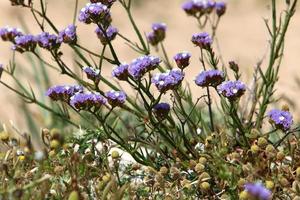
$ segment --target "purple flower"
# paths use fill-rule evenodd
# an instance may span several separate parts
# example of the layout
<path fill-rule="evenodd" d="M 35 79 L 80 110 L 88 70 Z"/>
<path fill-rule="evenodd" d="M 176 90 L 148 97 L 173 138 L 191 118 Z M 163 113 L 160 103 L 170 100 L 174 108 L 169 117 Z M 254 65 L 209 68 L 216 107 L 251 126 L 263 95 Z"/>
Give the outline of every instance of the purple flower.
<path fill-rule="evenodd" d="M 15 38 L 19 36 L 22 36 L 23 34 L 21 30 L 16 28 L 12 28 L 7 26 L 5 27 L 0 29 L 0 37 L 1 37 L 3 41 L 7 41 L 14 42 Z"/>
<path fill-rule="evenodd" d="M 168 90 L 176 89 L 175 88 L 179 85 L 180 85 L 182 81 L 184 78 L 184 74 L 181 70 L 177 69 L 173 69 L 169 71 L 168 71 L 165 73 L 160 73 L 153 76 L 151 81 L 158 89 L 162 94 Z"/>
<path fill-rule="evenodd" d="M 183 53 L 179 53 L 177 54 L 173 57 L 177 65 L 180 69 L 184 69 L 185 68 L 190 64 L 190 60 L 191 54 L 187 52 L 181 52 Z"/>
<path fill-rule="evenodd" d="M 22 52 L 29 51 L 34 51 L 35 47 L 36 49 L 37 42 L 37 38 L 35 36 L 28 34 L 29 35 L 17 36 L 15 39 L 15 45 L 13 45 L 12 49 L 18 51 L 22 53 Z"/>
<path fill-rule="evenodd" d="M 120 80 L 127 80 L 129 75 L 128 69 L 129 65 L 127 64 L 122 64 L 114 68 L 112 72 L 112 76 L 118 78 Z"/>
<path fill-rule="evenodd" d="M 193 0 L 190 0 L 188 1 L 183 4 L 182 5 L 182 9 L 189 15 L 194 15 L 192 16 L 196 15 L 197 11 L 198 13 L 198 10 L 195 6 Z"/>
<path fill-rule="evenodd" d="M 165 23 L 156 23 L 152 24 L 152 33 L 151 31 L 148 35 L 147 33 L 147 39 L 150 44 L 154 46 L 156 46 L 158 43 L 163 41 L 166 35 L 166 31 L 167 27 Z"/>
<path fill-rule="evenodd" d="M 293 118 L 290 112 L 277 109 L 272 109 L 274 110 L 269 111 L 268 116 L 269 117 L 271 122 L 275 125 L 275 127 L 284 131 L 288 131 L 293 123 Z"/>
<path fill-rule="evenodd" d="M 71 97 L 70 101 L 70 105 L 74 107 L 75 109 L 80 110 L 89 110 L 93 108 L 96 110 L 98 110 L 102 105 L 106 104 L 107 100 L 99 93 L 95 92 L 87 92 L 83 93 L 77 93 L 73 96 Z"/>
<path fill-rule="evenodd" d="M 53 50 L 58 49 L 60 47 L 61 43 L 56 35 L 52 34 L 49 34 L 48 32 L 44 32 L 42 33 L 37 36 L 37 40 L 40 47 L 44 48 L 50 51 Z"/>
<path fill-rule="evenodd" d="M 50 97 L 53 101 L 59 101 L 69 102 L 71 97 L 72 96 L 77 93 L 83 92 L 83 88 L 82 86 L 74 85 L 56 85 L 58 86 L 54 86 L 48 89 L 47 93 L 46 91 L 46 96 Z"/>
<path fill-rule="evenodd" d="M 108 92 L 105 95 L 108 101 L 108 102 L 112 107 L 119 106 L 123 105 L 125 102 L 127 97 L 125 93 L 126 92 L 120 91 L 116 91 L 112 90 Z"/>
<path fill-rule="evenodd" d="M 62 44 L 62 42 L 69 44 L 72 44 L 76 43 L 77 39 L 76 30 L 76 26 L 74 25 L 69 25 L 68 27 L 63 30 L 59 32 L 59 40 Z"/>
<path fill-rule="evenodd" d="M 101 3 L 110 7 L 110 6 L 114 5 L 112 4 L 117 0 L 90 0 L 91 3 Z"/>
<path fill-rule="evenodd" d="M 161 119 L 165 119 L 168 115 L 170 111 L 170 109 L 171 109 L 169 104 L 167 103 L 160 103 L 156 104 L 153 108 L 153 111 L 157 118 Z"/>
<path fill-rule="evenodd" d="M 197 17 L 201 16 L 204 14 L 210 14 L 213 9 L 215 5 L 215 2 L 211 0 L 189 0 L 182 5 L 182 9 L 189 15 L 191 15 Z"/>
<path fill-rule="evenodd" d="M 225 77 L 224 72 L 218 70 L 214 70 L 214 69 L 212 70 L 207 70 L 202 72 L 196 77 L 195 82 L 198 86 L 205 87 L 211 86 L 215 87 L 222 83 L 224 81 Z"/>
<path fill-rule="evenodd" d="M 131 76 L 135 79 L 138 79 L 142 77 L 145 73 L 150 71 L 154 69 L 158 66 L 161 61 L 158 57 L 152 56 L 142 56 L 132 61 L 128 68 L 128 71 Z"/>
<path fill-rule="evenodd" d="M 95 83 L 99 83 L 100 79 L 100 71 L 101 70 L 90 67 L 83 67 L 83 70 L 86 74 L 88 79 L 89 79 L 95 82 Z"/>
<path fill-rule="evenodd" d="M 235 100 L 240 97 L 245 93 L 246 89 L 246 85 L 242 82 L 238 80 L 239 81 L 226 81 L 222 83 L 222 84 L 217 87 L 219 93 L 230 100 Z"/>
<path fill-rule="evenodd" d="M 101 24 L 106 26 L 106 25 L 110 24 L 111 20 L 111 15 L 108 7 L 105 5 L 101 3 L 87 3 L 85 7 L 81 9 L 81 10 L 78 17 L 79 21 L 80 21 L 87 24 L 93 23 L 97 24 L 101 23 Z"/>
<path fill-rule="evenodd" d="M 164 23 L 153 23 L 152 25 L 152 29 L 155 34 L 156 34 L 159 39 L 160 37 L 160 40 L 163 40 L 165 37 L 166 32 L 167 28 L 166 24 Z"/>
<path fill-rule="evenodd" d="M 160 41 L 158 40 L 155 33 L 153 32 L 151 32 L 147 34 L 147 41 L 153 46 L 154 46 L 158 45 Z"/>
<path fill-rule="evenodd" d="M 211 48 L 212 40 L 212 39 L 208 33 L 204 32 L 202 33 L 195 34 L 192 36 L 192 40 L 191 40 L 195 45 L 200 47 L 201 48 L 208 50 Z"/>
<path fill-rule="evenodd" d="M 114 40 L 118 32 L 118 29 L 112 26 L 110 26 L 104 31 L 106 32 L 105 35 L 99 27 L 97 27 L 95 31 L 102 44 L 105 45 L 109 43 L 110 41 Z"/>
<path fill-rule="evenodd" d="M 215 8 L 216 12 L 219 17 L 225 14 L 226 10 L 226 3 L 222 1 L 218 2 L 215 3 Z"/>
<path fill-rule="evenodd" d="M 255 198 L 258 198 L 260 200 L 270 200 L 272 195 L 271 191 L 266 188 L 260 183 L 246 183 L 244 187 L 247 192 L 252 196 Z"/>

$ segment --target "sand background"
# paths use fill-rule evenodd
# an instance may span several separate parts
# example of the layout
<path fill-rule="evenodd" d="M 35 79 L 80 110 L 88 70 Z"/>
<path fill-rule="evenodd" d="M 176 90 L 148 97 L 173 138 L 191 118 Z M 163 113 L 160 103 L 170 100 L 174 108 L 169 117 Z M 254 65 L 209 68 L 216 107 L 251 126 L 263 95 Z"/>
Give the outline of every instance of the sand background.
<path fill-rule="evenodd" d="M 226 14 L 221 21 L 217 35 L 223 57 L 226 62 L 233 60 L 239 63 L 243 74 L 242 79 L 247 82 L 250 78 L 254 67 L 268 48 L 268 34 L 262 18 L 268 18 L 270 13 L 269 6 L 269 1 L 259 0 L 228 0 L 228 9 Z M 139 27 L 142 31 L 149 32 L 153 22 L 165 22 L 168 26 L 167 38 L 165 44 L 170 56 L 178 52 L 185 50 L 191 52 L 194 57 L 192 62 L 189 68 L 186 72 L 188 79 L 192 81 L 196 74 L 200 72 L 201 68 L 197 60 L 199 53 L 195 47 L 189 42 L 192 34 L 199 32 L 196 22 L 193 18 L 189 17 L 182 11 L 180 6 L 183 1 L 177 0 L 139 0 L 133 10 L 133 14 Z M 300 76 L 300 12 L 297 12 L 291 23 L 290 29 L 287 34 L 286 47 L 283 63 L 280 72 L 280 80 L 277 86 L 278 91 L 278 95 L 283 94 L 293 100 L 299 108 L 300 101 L 298 101 L 300 88 L 295 82 L 295 78 Z M 7 124 L 10 119 L 22 130 L 27 130 L 24 117 L 19 108 L 20 102 L 15 94 L 0 85 L 0 110 L 0 121 Z M 20 18 L 28 25 L 31 33 L 35 34 L 39 33 L 38 27 L 34 22 L 29 10 L 18 7 L 11 7 L 9 0 L 0 0 L 0 27 L 7 25 L 21 27 Z M 74 0 L 48 0 L 48 12 L 51 19 L 56 22 L 56 26 L 61 29 L 73 22 L 72 21 L 74 10 Z M 122 34 L 133 40 L 138 40 L 132 30 L 125 12 L 117 3 L 113 8 L 113 25 L 117 27 Z M 80 43 L 89 48 L 98 52 L 101 46 L 94 33 L 94 26 L 77 23 L 80 37 Z M 113 43 L 117 50 L 120 60 L 128 62 L 138 56 L 135 52 L 129 49 L 122 39 L 116 39 Z M 10 44 L 0 41 L 0 62 L 7 65 L 11 56 Z M 27 73 L 20 77 L 24 83 L 29 82 L 35 86 L 35 81 L 30 77 L 36 72 L 30 71 L 30 66 L 23 60 L 19 58 L 23 57 L 19 54 L 17 57 Z M 66 78 L 56 73 L 51 73 L 51 83 L 58 84 L 68 82 Z M 111 65 L 107 64 L 103 67 L 105 76 L 110 77 Z M 193 91 L 197 94 L 203 92 L 192 84 Z M 33 104 L 33 115 L 38 115 L 39 112 Z M 85 0 L 80 0 L 79 7 L 83 7 L 86 2 Z M 293 111 L 296 118 L 300 114 L 298 109 Z M 41 120 L 36 122 L 42 127 L 43 121 Z M 3 76 L 2 79 L 8 82 L 7 77 Z M 71 59 L 66 59 L 72 63 Z"/>

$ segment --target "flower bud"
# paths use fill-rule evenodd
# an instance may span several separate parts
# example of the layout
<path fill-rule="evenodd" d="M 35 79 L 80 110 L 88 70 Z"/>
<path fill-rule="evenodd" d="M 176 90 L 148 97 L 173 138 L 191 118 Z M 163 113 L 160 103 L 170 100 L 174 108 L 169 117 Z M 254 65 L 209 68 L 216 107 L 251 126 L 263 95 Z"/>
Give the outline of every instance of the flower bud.
<path fill-rule="evenodd" d="M 165 200 L 174 200 L 171 195 L 167 195 L 164 199 Z"/>
<path fill-rule="evenodd" d="M 279 151 L 276 156 L 277 160 L 280 161 L 284 160 L 285 156 L 284 152 L 280 151 Z"/>
<path fill-rule="evenodd" d="M 272 190 L 273 189 L 275 185 L 273 181 L 266 181 L 265 184 L 266 188 L 270 190 Z"/>
<path fill-rule="evenodd" d="M 288 105 L 286 104 L 284 104 L 281 109 L 284 111 L 289 111 L 290 110 Z"/>
<path fill-rule="evenodd" d="M 299 181 L 294 181 L 292 184 L 292 189 L 294 192 L 299 194 L 300 190 L 300 185 Z"/>
<path fill-rule="evenodd" d="M 269 144 L 269 146 L 268 144 L 265 150 L 266 154 L 268 158 L 274 158 L 276 154 L 276 150 L 273 145 Z"/>
<path fill-rule="evenodd" d="M 59 130 L 54 128 L 54 130 L 53 128 L 50 132 L 51 139 L 56 139 L 60 138 L 60 131 Z"/>
<path fill-rule="evenodd" d="M 201 181 L 205 181 L 211 178 L 209 174 L 206 172 L 202 172 L 204 173 L 200 174 L 199 179 Z"/>
<path fill-rule="evenodd" d="M 195 167 L 197 164 L 195 160 L 191 160 L 190 159 L 189 164 L 190 169 L 196 168 Z"/>
<path fill-rule="evenodd" d="M 53 149 L 58 149 L 60 146 L 60 142 L 58 140 L 54 139 L 55 140 L 51 140 L 50 144 L 50 148 Z"/>
<path fill-rule="evenodd" d="M 99 181 L 99 183 L 97 185 L 97 189 L 101 191 L 103 188 L 104 190 L 104 186 L 107 185 L 103 182 L 105 181 Z"/>
<path fill-rule="evenodd" d="M 245 191 L 242 191 L 239 195 L 239 199 L 242 200 L 246 200 L 250 197 L 249 196 L 248 192 L 244 190 Z"/>
<path fill-rule="evenodd" d="M 234 153 L 231 153 L 231 156 L 233 160 L 239 160 L 240 158 L 240 154 L 236 152 L 232 152 Z"/>
<path fill-rule="evenodd" d="M 68 200 L 79 200 L 80 198 L 78 192 L 76 190 L 72 191 L 69 195 Z"/>
<path fill-rule="evenodd" d="M 248 137 L 251 139 L 256 139 L 260 134 L 260 132 L 256 129 L 252 129 Z"/>
<path fill-rule="evenodd" d="M 53 158 L 56 154 L 56 151 L 55 150 L 51 150 L 48 154 L 49 158 Z"/>
<path fill-rule="evenodd" d="M 108 183 L 110 181 L 111 177 L 111 175 L 109 174 L 107 174 L 103 176 L 102 179 L 104 183 Z"/>
<path fill-rule="evenodd" d="M 260 149 L 258 145 L 252 145 L 251 147 L 251 151 L 253 154 L 257 154 L 258 153 Z"/>
<path fill-rule="evenodd" d="M 191 182 L 189 180 L 185 179 L 183 179 L 181 183 L 183 187 L 187 189 L 191 189 L 192 187 Z"/>
<path fill-rule="evenodd" d="M 239 179 L 237 184 L 240 189 L 244 188 L 244 185 L 248 182 L 243 178 L 241 178 Z"/>
<path fill-rule="evenodd" d="M 24 161 L 26 159 L 25 155 L 22 155 L 18 156 L 19 161 Z"/>
<path fill-rule="evenodd" d="M 201 189 L 206 191 L 210 189 L 210 184 L 207 182 L 202 182 L 200 185 L 200 187 Z"/>
<path fill-rule="evenodd" d="M 205 166 L 203 164 L 199 163 L 195 166 L 194 170 L 199 174 L 203 172 L 204 172 Z"/>
<path fill-rule="evenodd" d="M 162 184 L 160 183 L 163 183 L 164 178 L 162 174 L 159 172 L 155 175 L 155 179 L 158 183 Z"/>
<path fill-rule="evenodd" d="M 233 61 L 230 61 L 229 64 L 230 69 L 237 73 L 239 71 L 239 67 L 237 63 Z"/>
<path fill-rule="evenodd" d="M 266 138 L 260 137 L 257 142 L 257 145 L 262 148 L 264 148 L 268 143 L 269 142 L 265 139 Z"/>
<path fill-rule="evenodd" d="M 285 187 L 289 185 L 289 181 L 284 177 L 280 177 L 282 178 L 279 178 L 279 183 L 284 187 Z"/>
<path fill-rule="evenodd" d="M 171 167 L 170 172 L 173 179 L 178 179 L 180 177 L 180 173 L 179 169 L 175 167 Z"/>
<path fill-rule="evenodd" d="M 118 151 L 112 151 L 111 155 L 112 159 L 118 159 L 120 156 Z"/>
<path fill-rule="evenodd" d="M 1 133 L 0 131 L 0 140 L 4 142 L 7 142 L 9 139 L 9 135 L 6 131 L 2 131 Z"/>
<path fill-rule="evenodd" d="M 217 13 L 218 17 L 220 17 L 225 14 L 226 10 L 226 3 L 222 1 L 218 1 L 220 2 L 216 2 L 215 5 L 216 15 Z"/>
<path fill-rule="evenodd" d="M 159 172 L 163 175 L 167 175 L 168 173 L 168 168 L 164 166 L 162 167 L 161 167 Z"/>
<path fill-rule="evenodd" d="M 199 163 L 203 164 L 204 166 L 206 164 L 207 160 L 205 157 L 200 157 L 199 159 Z"/>
<path fill-rule="evenodd" d="M 244 173 L 248 174 L 252 172 L 253 170 L 253 168 L 251 164 L 249 163 L 242 165 L 242 169 Z"/>

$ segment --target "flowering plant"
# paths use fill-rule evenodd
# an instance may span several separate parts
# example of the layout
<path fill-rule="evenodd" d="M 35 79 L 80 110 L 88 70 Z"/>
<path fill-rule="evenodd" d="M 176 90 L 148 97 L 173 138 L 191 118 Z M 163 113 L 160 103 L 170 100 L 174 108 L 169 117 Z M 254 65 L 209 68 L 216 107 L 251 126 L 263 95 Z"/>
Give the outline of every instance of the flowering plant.
<path fill-rule="evenodd" d="M 198 55 L 192 55 L 186 51 L 178 52 L 171 61 L 163 42 L 167 39 L 167 25 L 163 23 L 153 23 L 151 32 L 143 36 L 131 12 L 132 0 L 109 1 L 105 0 L 92 0 L 77 12 L 78 1 L 74 2 L 76 10 L 73 24 L 59 29 L 47 14 L 46 1 L 41 0 L 40 8 L 36 8 L 31 1 L 19 1 L 11 0 L 12 5 L 29 9 L 42 32 L 37 35 L 27 34 L 16 28 L 7 27 L 0 29 L 0 37 L 5 41 L 11 42 L 14 55 L 18 53 L 33 55 L 45 66 L 74 81 L 73 85 L 57 85 L 45 88 L 46 96 L 58 106 L 54 108 L 39 100 L 32 89 L 26 89 L 16 76 L 17 64 L 13 59 L 10 66 L 1 68 L 2 78 L 0 83 L 19 95 L 27 102 L 36 104 L 71 126 L 74 133 L 71 137 L 55 130 L 42 129 L 43 151 L 36 151 L 29 136 L 21 134 L 26 143 L 23 147 L 12 142 L 16 140 L 5 129 L 0 136 L 4 144 L 15 153 L 7 153 L 3 160 L 12 162 L 3 164 L 5 173 L 0 193 L 1 198 L 13 194 L 21 197 L 30 193 L 33 187 L 39 192 L 40 198 L 62 198 L 69 195 L 69 199 L 89 198 L 94 199 L 120 199 L 126 196 L 136 199 L 150 197 L 164 199 L 244 199 L 299 198 L 299 169 L 298 133 L 300 129 L 294 121 L 287 105 L 280 109 L 272 109 L 272 103 L 275 98 L 274 93 L 284 49 L 284 42 L 290 22 L 296 9 L 297 0 L 286 1 L 286 10 L 279 16 L 275 0 L 271 0 L 272 20 L 265 22 L 270 35 L 270 46 L 268 64 L 265 69 L 259 61 L 254 74 L 254 82 L 252 88 L 242 81 L 239 66 L 234 60 L 226 65 L 214 45 L 219 23 L 226 11 L 226 3 L 212 0 L 189 0 L 182 5 L 182 9 L 190 17 L 195 18 L 200 28 L 199 32 L 191 36 L 190 43 L 200 50 Z M 95 33 L 102 47 L 102 53 L 98 54 L 81 45 L 76 23 L 77 19 L 81 23 L 95 27 Z M 111 8 L 116 4 L 120 4 L 127 13 L 133 30 L 139 41 L 133 41 L 112 25 L 114 17 Z M 198 59 L 203 69 L 195 78 L 195 83 L 204 94 L 200 95 L 191 90 L 185 79 L 191 59 Z M 136 58 L 127 64 L 120 60 L 113 41 L 117 37 L 123 39 L 136 54 Z M 10 181 L 15 182 L 17 176 L 15 168 L 26 169 L 39 165 L 37 177 L 29 177 L 30 185 L 24 180 L 9 189 Z M 62 46 L 69 47 L 76 56 L 76 65 L 80 71 L 73 69 L 65 58 Z M 103 65 L 111 66 L 112 77 L 108 79 L 102 73 Z M 131 158 L 131 162 L 124 165 L 121 154 L 115 147 Z M 15 88 L 2 79 L 11 77 L 21 89 Z M 46 51 L 54 62 L 52 63 L 43 58 L 40 50 Z M 156 55 L 151 46 L 158 52 L 162 53 L 162 58 Z M 38 185 L 50 181 L 52 186 Z M 123 84 L 131 88 L 124 90 Z M 67 171 L 62 175 L 58 174 Z"/>

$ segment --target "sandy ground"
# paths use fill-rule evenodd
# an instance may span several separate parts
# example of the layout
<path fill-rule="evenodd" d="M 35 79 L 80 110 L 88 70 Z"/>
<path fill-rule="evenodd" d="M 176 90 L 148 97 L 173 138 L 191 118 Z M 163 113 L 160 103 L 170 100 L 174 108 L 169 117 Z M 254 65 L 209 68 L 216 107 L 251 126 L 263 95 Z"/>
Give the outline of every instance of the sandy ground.
<path fill-rule="evenodd" d="M 222 54 L 225 61 L 235 60 L 239 63 L 243 73 L 243 80 L 248 81 L 253 71 L 253 68 L 265 52 L 268 46 L 268 35 L 262 18 L 269 17 L 268 1 L 258 0 L 228 0 L 228 12 L 223 18 L 219 27 L 217 36 L 219 41 Z M 187 72 L 188 80 L 192 80 L 201 69 L 197 59 L 198 51 L 193 46 L 190 41 L 191 35 L 199 31 L 196 25 L 196 21 L 189 17 L 181 10 L 180 6 L 182 1 L 178 0 L 139 0 L 139 6 L 135 7 L 133 12 L 140 29 L 146 32 L 150 31 L 151 23 L 156 22 L 166 22 L 168 26 L 167 38 L 165 44 L 167 50 L 171 56 L 178 52 L 185 50 L 190 51 L 194 56 L 192 63 Z M 296 76 L 300 76 L 299 64 L 300 34 L 300 12 L 298 12 L 294 18 L 287 36 L 285 56 L 280 73 L 281 78 L 278 86 L 278 94 L 283 94 L 294 100 L 299 107 L 300 103 L 297 101 L 300 86 L 297 86 L 294 80 Z M 33 20 L 28 10 L 20 8 L 12 8 L 8 0 L 2 0 L 0 3 L 0 26 L 10 25 L 11 26 L 20 26 L 20 18 L 29 26 L 31 33 L 37 34 L 39 31 L 36 25 L 33 25 Z M 1 106 L 0 121 L 7 122 L 12 119 L 20 128 L 25 128 L 23 115 L 18 110 L 18 102 L 15 95 L 0 85 L 1 96 L 0 97 Z M 71 23 L 73 14 L 73 0 L 49 0 L 48 10 L 51 17 L 56 23 L 57 27 L 62 28 Z M 83 45 L 92 49 L 98 52 L 101 46 L 94 33 L 94 25 L 77 24 L 80 37 L 80 41 Z M 136 41 L 136 36 L 132 31 L 125 13 L 118 5 L 113 7 L 113 25 L 119 28 L 120 32 L 132 39 Z M 120 60 L 128 62 L 138 56 L 135 52 L 130 50 L 121 39 L 117 39 L 113 42 L 117 49 Z M 11 54 L 9 43 L 0 42 L 0 62 L 7 65 Z M 65 82 L 65 78 L 54 73 L 50 75 L 52 83 L 56 84 Z M 107 64 L 104 68 L 105 74 L 109 76 L 112 66 Z M 195 94 L 203 92 L 197 88 L 191 84 Z M 84 5 L 86 1 L 80 0 L 80 8 Z M 34 80 L 24 80 L 33 84 Z M 5 81 L 7 77 L 2 77 Z"/>

